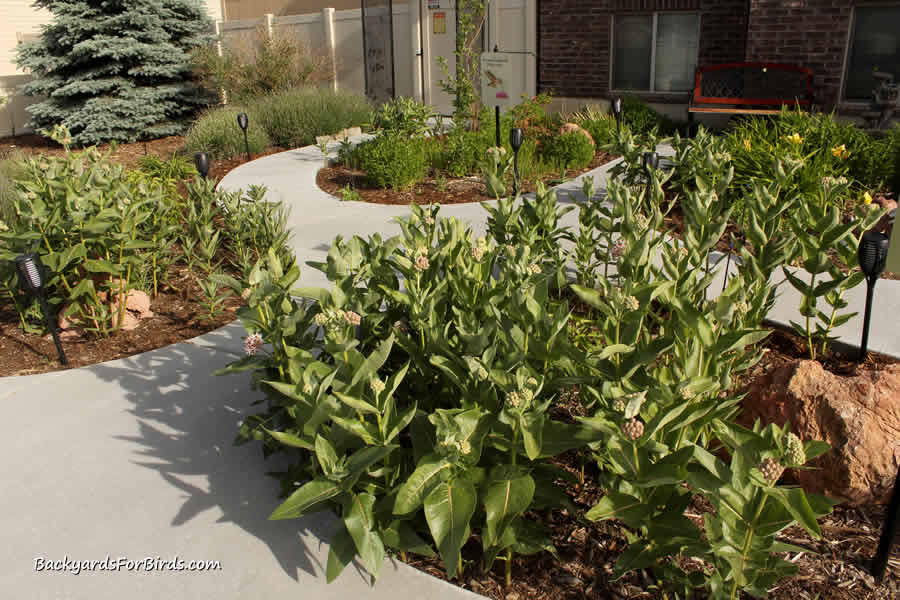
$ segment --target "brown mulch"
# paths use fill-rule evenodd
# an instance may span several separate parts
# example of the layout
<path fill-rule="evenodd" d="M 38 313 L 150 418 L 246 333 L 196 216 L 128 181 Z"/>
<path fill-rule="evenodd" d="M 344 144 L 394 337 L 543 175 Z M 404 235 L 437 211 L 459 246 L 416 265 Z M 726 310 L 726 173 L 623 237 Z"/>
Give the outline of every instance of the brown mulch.
<path fill-rule="evenodd" d="M 208 319 L 208 312 L 196 299 L 199 295 L 199 289 L 192 289 L 188 295 L 168 288 L 150 300 L 153 316 L 142 319 L 136 329 L 130 331 L 120 330 L 105 339 L 82 334 L 71 338 L 64 336 L 61 342 L 69 367 L 63 367 L 58 361 L 58 354 L 51 335 L 40 336 L 23 332 L 17 314 L 13 311 L 0 312 L 0 376 L 27 375 L 80 367 L 126 357 L 162 347 L 201 335 L 232 322 L 243 300 L 233 296 L 223 301 L 223 310 L 212 319 Z"/>
<path fill-rule="evenodd" d="M 366 181 L 365 172 L 341 166 L 333 166 L 319 170 L 317 177 L 317 184 L 322 190 L 342 200 L 341 191 L 348 187 L 356 191 L 363 202 L 394 205 L 456 204 L 487 201 L 496 199 L 487 194 L 480 176 L 457 178 L 446 177 L 441 180 L 433 176 L 427 177 L 407 190 L 378 188 L 369 186 Z M 556 185 L 564 179 L 571 179 L 614 160 L 617 156 L 599 151 L 588 166 L 578 170 L 570 169 L 564 175 L 561 173 L 554 175 L 561 178 L 544 181 L 549 185 Z M 536 191 L 537 181 L 527 179 L 520 182 L 521 193 L 528 193 Z"/>
<path fill-rule="evenodd" d="M 65 339 L 62 343 L 69 365 L 65 368 L 59 363 L 56 348 L 50 335 L 42 336 L 23 333 L 17 313 L 10 310 L 0 313 L 0 376 L 34 374 L 84 366 L 134 355 L 198 336 L 218 328 L 234 320 L 235 312 L 242 302 L 239 298 L 231 297 L 224 301 L 224 310 L 212 319 L 207 319 L 208 311 L 197 300 L 203 296 L 187 274 L 181 273 L 171 279 L 176 288 L 163 288 L 157 297 L 151 299 L 151 310 L 155 315 L 141 321 L 138 327 L 131 331 L 119 331 L 106 338 L 95 338 L 83 335 L 75 338 Z M 168 159 L 183 147 L 184 137 L 172 136 L 150 141 L 118 145 L 108 158 L 129 168 L 138 168 L 140 158 L 149 154 Z M 66 151 L 53 141 L 37 135 L 23 135 L 15 137 L 0 138 L 0 155 L 17 151 L 27 156 L 45 155 L 62 156 Z M 247 162 L 244 156 L 227 160 L 211 161 L 209 177 L 219 180 L 231 170 Z M 285 150 L 278 147 L 271 147 L 263 153 L 252 155 L 253 159 Z M 103 153 L 110 150 L 109 144 L 97 147 Z"/>

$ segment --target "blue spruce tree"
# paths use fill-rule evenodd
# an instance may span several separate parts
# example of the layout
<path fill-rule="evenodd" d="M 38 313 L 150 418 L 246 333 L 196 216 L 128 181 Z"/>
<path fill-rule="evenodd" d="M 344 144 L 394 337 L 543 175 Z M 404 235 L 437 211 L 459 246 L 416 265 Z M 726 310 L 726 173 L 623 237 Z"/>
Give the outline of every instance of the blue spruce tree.
<path fill-rule="evenodd" d="M 211 33 L 212 24 L 200 0 L 35 0 L 34 6 L 46 9 L 54 15 L 53 23 L 44 27 L 38 40 L 20 46 L 17 58 L 18 65 L 30 70 L 34 79 L 22 87 L 25 94 L 46 97 L 28 108 L 32 126 L 38 131 L 62 123 L 69 128 L 74 144 L 80 146 L 113 141 L 131 142 L 181 133 L 190 117 L 214 98 L 193 83 L 190 69 L 190 51 L 215 39 Z"/>

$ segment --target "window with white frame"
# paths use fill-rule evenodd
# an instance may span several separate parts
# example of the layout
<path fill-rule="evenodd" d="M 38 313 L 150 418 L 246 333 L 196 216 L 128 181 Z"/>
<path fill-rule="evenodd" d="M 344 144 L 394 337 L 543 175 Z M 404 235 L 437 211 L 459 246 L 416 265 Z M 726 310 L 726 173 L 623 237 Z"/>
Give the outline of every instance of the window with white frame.
<path fill-rule="evenodd" d="M 844 95 L 846 100 L 871 100 L 872 91 L 879 83 L 872 75 L 874 69 L 894 75 L 895 82 L 900 82 L 900 38 L 897 33 L 900 28 L 900 3 L 893 5 L 859 6 L 855 7 L 853 28 L 850 41 Z"/>
<path fill-rule="evenodd" d="M 613 18 L 613 45 L 612 88 L 618 90 L 626 90 L 660 92 L 677 92 L 693 90 L 699 43 L 700 15 L 695 13 L 655 13 L 639 15 L 618 15 Z"/>

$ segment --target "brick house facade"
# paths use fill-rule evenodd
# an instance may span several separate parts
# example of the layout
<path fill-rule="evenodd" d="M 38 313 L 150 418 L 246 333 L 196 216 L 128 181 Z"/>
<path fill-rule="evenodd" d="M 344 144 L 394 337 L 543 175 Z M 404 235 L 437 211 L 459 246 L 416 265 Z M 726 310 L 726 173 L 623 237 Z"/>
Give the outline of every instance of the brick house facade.
<path fill-rule="evenodd" d="M 814 86 L 817 104 L 829 110 L 841 103 L 841 88 L 855 4 L 872 5 L 872 1 L 831 0 L 540 0 L 538 10 L 538 85 L 540 91 L 552 91 L 556 96 L 580 98 L 607 98 L 614 92 L 611 88 L 611 34 L 615 16 L 649 14 L 658 11 L 669 13 L 688 12 L 700 15 L 697 66 L 742 61 L 771 61 L 811 67 L 815 73 Z M 656 103 L 687 103 L 691 92 L 627 92 L 633 96 Z M 880 2 L 880 6 L 900 6 L 900 2 Z"/>

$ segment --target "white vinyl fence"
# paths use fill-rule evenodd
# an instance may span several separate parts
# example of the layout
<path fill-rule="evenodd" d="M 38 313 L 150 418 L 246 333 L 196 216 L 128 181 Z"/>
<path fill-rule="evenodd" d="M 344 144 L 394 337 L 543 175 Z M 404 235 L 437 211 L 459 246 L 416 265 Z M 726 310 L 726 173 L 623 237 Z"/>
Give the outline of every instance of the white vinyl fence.
<path fill-rule="evenodd" d="M 312 53 L 330 58 L 333 66 L 333 79 L 330 85 L 334 89 L 346 90 L 365 94 L 365 84 L 362 18 L 360 9 L 336 11 L 332 8 L 324 8 L 321 13 L 278 17 L 269 14 L 261 18 L 217 23 L 223 47 L 238 51 L 252 46 L 260 35 L 291 38 L 300 42 Z M 409 35 L 410 25 L 408 4 L 397 4 L 393 8 L 395 96 L 413 96 Z"/>

